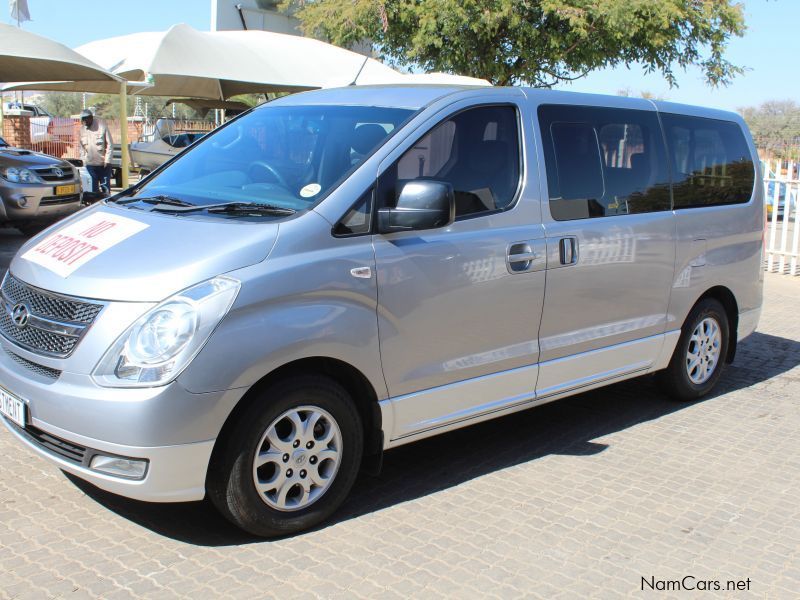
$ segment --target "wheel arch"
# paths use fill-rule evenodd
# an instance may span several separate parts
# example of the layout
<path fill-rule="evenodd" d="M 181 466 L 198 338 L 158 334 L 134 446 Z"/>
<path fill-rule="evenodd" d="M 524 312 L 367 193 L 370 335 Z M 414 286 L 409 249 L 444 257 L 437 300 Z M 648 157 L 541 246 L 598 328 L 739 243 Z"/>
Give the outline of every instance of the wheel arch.
<path fill-rule="evenodd" d="M 707 298 L 712 298 L 720 302 L 724 308 L 728 319 L 729 333 L 729 342 L 725 362 L 729 364 L 733 361 L 736 353 L 739 311 L 737 302 L 734 294 L 727 286 L 719 285 L 708 289 L 700 296 L 695 304 Z"/>
<path fill-rule="evenodd" d="M 369 380 L 362 372 L 350 364 L 338 359 L 321 356 L 301 358 L 284 364 L 265 375 L 251 386 L 226 418 L 215 443 L 206 480 L 216 466 L 230 437 L 230 432 L 246 409 L 258 400 L 260 393 L 274 383 L 285 378 L 298 375 L 324 375 L 335 381 L 345 389 L 352 398 L 361 417 L 364 436 L 364 456 L 361 467 L 368 472 L 376 472 L 380 470 L 383 448 L 383 437 L 381 413 L 376 392 Z"/>

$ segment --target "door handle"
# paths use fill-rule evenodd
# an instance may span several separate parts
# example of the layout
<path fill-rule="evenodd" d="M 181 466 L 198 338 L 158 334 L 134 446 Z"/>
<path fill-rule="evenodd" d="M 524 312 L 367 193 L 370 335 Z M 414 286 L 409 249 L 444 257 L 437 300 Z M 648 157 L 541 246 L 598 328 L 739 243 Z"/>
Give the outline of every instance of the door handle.
<path fill-rule="evenodd" d="M 509 272 L 514 273 L 518 273 L 542 270 L 546 264 L 546 255 L 545 255 L 542 242 L 537 240 L 513 243 L 508 247 L 506 259 Z"/>
<path fill-rule="evenodd" d="M 576 237 L 564 237 L 559 240 L 559 258 L 561 265 L 568 265 L 577 263 L 578 257 L 578 242 Z"/>
<path fill-rule="evenodd" d="M 534 252 L 523 252 L 516 254 L 510 254 L 508 257 L 508 262 L 510 263 L 529 262 L 536 259 L 538 255 Z"/>

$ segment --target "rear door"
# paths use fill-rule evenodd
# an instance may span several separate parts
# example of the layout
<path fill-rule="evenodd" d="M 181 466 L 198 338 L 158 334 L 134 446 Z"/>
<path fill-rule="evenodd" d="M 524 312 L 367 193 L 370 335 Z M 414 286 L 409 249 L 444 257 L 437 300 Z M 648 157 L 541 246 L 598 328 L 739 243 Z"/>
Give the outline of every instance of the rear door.
<path fill-rule="evenodd" d="M 547 287 L 540 333 L 541 361 L 537 395 L 543 398 L 651 368 L 661 349 L 674 270 L 675 252 L 674 216 L 672 212 L 666 152 L 657 113 L 653 110 L 636 110 L 565 105 L 541 105 L 538 109 L 549 199 L 543 205 L 547 250 Z"/>
<path fill-rule="evenodd" d="M 544 243 L 536 166 L 525 165 L 526 140 L 531 140 L 530 121 L 523 127 L 521 94 L 502 94 L 494 104 L 489 94 L 482 94 L 482 105 L 466 102 L 452 106 L 447 113 L 433 121 L 415 141 L 407 143 L 385 161 L 377 192 L 377 206 L 393 206 L 400 186 L 408 180 L 424 178 L 450 182 L 455 189 L 457 210 L 456 222 L 445 228 L 374 236 L 378 287 L 378 309 L 382 364 L 394 412 L 393 439 L 431 430 L 532 399 L 535 389 L 538 354 L 537 336 L 544 292 Z"/>

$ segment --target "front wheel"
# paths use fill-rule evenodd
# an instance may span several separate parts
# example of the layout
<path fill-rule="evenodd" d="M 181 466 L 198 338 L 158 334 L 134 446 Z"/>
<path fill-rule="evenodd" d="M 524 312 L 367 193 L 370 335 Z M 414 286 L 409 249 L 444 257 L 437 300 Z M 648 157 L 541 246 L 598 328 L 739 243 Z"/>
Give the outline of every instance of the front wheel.
<path fill-rule="evenodd" d="M 685 401 L 697 399 L 711 391 L 721 375 L 728 350 L 729 338 L 729 322 L 724 308 L 719 301 L 712 298 L 705 298 L 696 305 L 688 316 L 669 365 L 661 374 L 661 379 L 668 392 L 674 399 Z"/>
<path fill-rule="evenodd" d="M 348 393 L 339 384 L 325 377 L 311 376 L 286 379 L 265 390 L 241 415 L 225 440 L 211 468 L 208 489 L 210 499 L 226 517 L 241 528 L 256 535 L 270 537 L 295 533 L 312 527 L 330 516 L 345 499 L 355 480 L 362 456 L 363 434 L 360 417 Z"/>

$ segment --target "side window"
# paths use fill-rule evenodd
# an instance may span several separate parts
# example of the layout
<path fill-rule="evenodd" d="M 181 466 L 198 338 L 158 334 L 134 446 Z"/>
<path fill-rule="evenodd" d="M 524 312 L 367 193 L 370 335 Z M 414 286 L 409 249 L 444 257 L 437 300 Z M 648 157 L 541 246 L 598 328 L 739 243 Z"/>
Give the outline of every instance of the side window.
<path fill-rule="evenodd" d="M 364 193 L 337 224 L 333 230 L 334 235 L 343 237 L 348 236 L 366 234 L 370 232 L 371 228 L 371 220 L 373 195 L 373 191 L 371 188 L 368 192 Z"/>
<path fill-rule="evenodd" d="M 737 124 L 732 122 L 671 114 L 661 114 L 673 167 L 673 193 L 675 209 L 748 202 L 753 192 L 755 169 L 743 132 Z"/>
<path fill-rule="evenodd" d="M 654 112 L 575 106 L 543 105 L 538 109 L 539 124 L 542 131 L 551 213 L 555 220 L 569 220 L 671 210 L 669 180 L 663 142 L 657 116 Z"/>
<path fill-rule="evenodd" d="M 422 178 L 448 182 L 454 187 L 456 202 L 456 217 L 479 214 L 507 208 L 514 202 L 520 182 L 520 155 L 517 110 L 510 106 L 484 106 L 463 111 L 441 123 L 420 139 L 381 176 L 378 195 L 382 206 L 394 206 L 401 186 L 410 180 Z"/>

